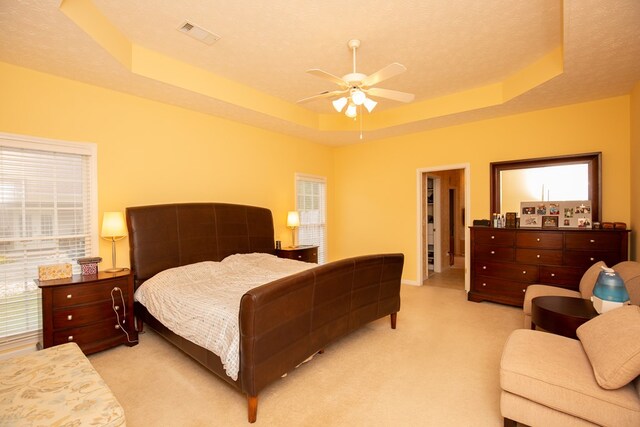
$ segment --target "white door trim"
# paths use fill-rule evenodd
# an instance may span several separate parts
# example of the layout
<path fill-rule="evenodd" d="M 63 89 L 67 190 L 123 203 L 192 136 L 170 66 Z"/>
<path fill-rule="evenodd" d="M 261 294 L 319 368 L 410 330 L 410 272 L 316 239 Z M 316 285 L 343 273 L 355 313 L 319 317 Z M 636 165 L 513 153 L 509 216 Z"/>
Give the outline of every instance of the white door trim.
<path fill-rule="evenodd" d="M 431 172 L 456 169 L 463 169 L 465 182 L 465 290 L 470 291 L 470 234 L 469 230 L 470 220 L 471 195 L 470 163 L 462 163 L 458 164 L 443 165 L 421 168 L 417 169 L 417 229 L 417 279 L 418 285 L 422 285 L 424 279 L 423 274 L 423 244 L 424 246 L 422 225 L 423 205 L 422 194 L 423 189 L 422 178 L 423 174 Z"/>

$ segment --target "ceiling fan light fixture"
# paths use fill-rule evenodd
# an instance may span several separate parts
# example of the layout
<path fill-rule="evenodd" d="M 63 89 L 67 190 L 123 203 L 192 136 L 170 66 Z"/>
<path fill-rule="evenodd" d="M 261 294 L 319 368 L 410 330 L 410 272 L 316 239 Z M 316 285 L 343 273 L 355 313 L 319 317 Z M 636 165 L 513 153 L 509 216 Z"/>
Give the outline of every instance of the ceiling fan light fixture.
<path fill-rule="evenodd" d="M 366 98 L 364 101 L 364 106 L 367 110 L 370 114 L 377 104 L 377 102 L 369 98 Z"/>
<path fill-rule="evenodd" d="M 345 115 L 350 118 L 355 118 L 357 115 L 357 109 L 355 105 L 351 103 L 350 103 L 345 112 Z"/>
<path fill-rule="evenodd" d="M 341 112 L 347 104 L 348 100 L 346 97 L 342 97 L 333 101 L 332 102 L 333 106 L 337 112 Z"/>
<path fill-rule="evenodd" d="M 351 93 L 351 99 L 353 103 L 357 106 L 362 105 L 365 101 L 367 99 L 365 93 L 358 89 L 353 89 Z"/>

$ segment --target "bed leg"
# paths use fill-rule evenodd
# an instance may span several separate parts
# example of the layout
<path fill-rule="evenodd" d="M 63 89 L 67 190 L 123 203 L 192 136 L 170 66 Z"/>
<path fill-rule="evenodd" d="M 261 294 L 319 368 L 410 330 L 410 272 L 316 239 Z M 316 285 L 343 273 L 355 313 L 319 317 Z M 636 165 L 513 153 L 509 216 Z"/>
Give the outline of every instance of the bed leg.
<path fill-rule="evenodd" d="M 392 329 L 396 329 L 397 316 L 397 312 L 395 313 L 391 313 L 390 315 L 391 327 Z"/>
<path fill-rule="evenodd" d="M 143 327 L 144 323 L 142 318 L 140 317 L 135 317 L 136 329 L 137 332 L 138 330 L 138 333 L 143 333 Z"/>
<path fill-rule="evenodd" d="M 253 396 L 247 395 L 248 411 L 248 422 L 251 423 L 255 423 L 255 422 L 257 418 L 257 412 L 258 398 L 257 396 Z"/>

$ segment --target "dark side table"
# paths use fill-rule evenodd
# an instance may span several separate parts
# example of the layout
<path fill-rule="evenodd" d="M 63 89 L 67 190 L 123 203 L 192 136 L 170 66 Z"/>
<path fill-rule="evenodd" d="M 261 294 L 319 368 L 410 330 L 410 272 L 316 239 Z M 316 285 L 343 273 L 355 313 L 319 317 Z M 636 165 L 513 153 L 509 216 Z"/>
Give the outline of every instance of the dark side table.
<path fill-rule="evenodd" d="M 532 299 L 532 329 L 540 328 L 552 333 L 575 339 L 577 338 L 576 334 L 576 330 L 579 326 L 598 315 L 590 300 L 579 298 L 560 296 L 540 296 Z"/>

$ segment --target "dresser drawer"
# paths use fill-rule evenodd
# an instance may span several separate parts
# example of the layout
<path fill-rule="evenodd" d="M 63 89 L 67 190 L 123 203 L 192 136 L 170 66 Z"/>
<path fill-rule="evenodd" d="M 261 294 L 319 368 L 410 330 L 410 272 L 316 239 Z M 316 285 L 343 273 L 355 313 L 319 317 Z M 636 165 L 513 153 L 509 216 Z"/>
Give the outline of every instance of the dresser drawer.
<path fill-rule="evenodd" d="M 517 247 L 529 248 L 562 249 L 563 245 L 563 232 L 547 232 L 525 231 L 518 231 L 516 238 L 516 243 Z"/>
<path fill-rule="evenodd" d="M 476 229 L 474 232 L 474 242 L 477 244 L 486 244 L 504 246 L 513 246 L 515 239 L 515 231 L 488 228 L 486 229 Z"/>
<path fill-rule="evenodd" d="M 518 248 L 516 251 L 516 261 L 522 263 L 538 264 L 557 265 L 561 265 L 563 262 L 563 254 L 562 250 L 536 249 L 522 249 Z"/>
<path fill-rule="evenodd" d="M 487 293 L 501 295 L 507 295 L 513 297 L 523 298 L 525 292 L 528 285 L 528 283 L 515 282 L 507 280 L 490 277 L 478 276 L 474 286 L 474 290 L 481 293 Z"/>
<path fill-rule="evenodd" d="M 113 319 L 114 323 L 116 320 L 116 314 L 113 309 L 113 304 L 110 298 L 108 301 L 104 301 L 97 303 L 66 308 L 58 309 L 54 309 L 53 320 L 53 325 L 54 329 L 68 328 L 83 325 L 103 319 Z M 119 295 L 115 304 L 118 309 L 118 315 L 124 320 L 124 308 Z M 128 300 L 125 297 L 125 302 Z"/>
<path fill-rule="evenodd" d="M 63 286 L 53 289 L 53 303 L 56 308 L 96 302 L 107 300 L 111 301 L 111 292 L 114 287 L 118 287 L 122 289 L 124 295 L 128 294 L 128 281 L 116 278 L 111 280 L 104 280 L 97 283 L 68 286 Z"/>
<path fill-rule="evenodd" d="M 69 342 L 75 342 L 81 347 L 89 345 L 101 341 L 113 339 L 120 339 L 125 340 L 125 335 L 118 325 L 115 319 L 91 324 L 86 326 L 71 328 L 55 331 L 53 334 L 53 345 L 63 344 Z"/>
<path fill-rule="evenodd" d="M 596 232 L 586 232 L 577 232 L 567 233 L 565 240 L 565 245 L 566 249 L 595 251 L 608 250 L 621 247 L 621 237 L 620 233 Z"/>
<path fill-rule="evenodd" d="M 571 267 L 562 267 L 540 266 L 539 271 L 539 279 L 540 283 L 555 285 L 569 289 L 578 290 L 580 281 L 585 271 L 585 268 Z"/>
<path fill-rule="evenodd" d="M 513 247 L 504 246 L 486 245 L 481 245 L 477 244 L 479 245 L 474 245 L 474 255 L 475 259 L 480 260 L 495 260 L 512 261 L 514 258 L 514 251 Z"/>
<path fill-rule="evenodd" d="M 564 264 L 570 266 L 588 267 L 599 261 L 605 262 L 609 267 L 619 262 L 619 252 L 603 251 L 587 251 L 567 250 L 564 254 Z"/>
<path fill-rule="evenodd" d="M 479 261 L 474 263 L 474 268 L 476 276 L 488 276 L 520 282 L 534 282 L 538 280 L 538 266 L 532 265 L 508 263 L 486 262 Z"/>

